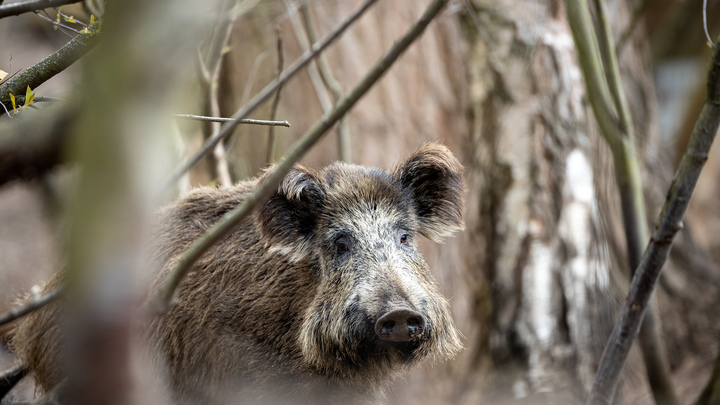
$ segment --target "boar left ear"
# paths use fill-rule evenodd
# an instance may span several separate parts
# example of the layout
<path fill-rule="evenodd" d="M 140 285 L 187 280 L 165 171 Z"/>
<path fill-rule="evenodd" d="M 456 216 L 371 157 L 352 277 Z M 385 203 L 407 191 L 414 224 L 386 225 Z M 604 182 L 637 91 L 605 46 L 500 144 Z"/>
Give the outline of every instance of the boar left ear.
<path fill-rule="evenodd" d="M 290 256 L 291 260 L 297 261 L 306 255 L 315 229 L 317 215 L 322 206 L 325 195 L 322 185 L 314 173 L 297 164 L 285 177 L 275 193 L 257 210 L 256 218 L 259 228 L 262 240 L 269 245 L 270 249 Z M 260 182 L 275 169 L 271 168 L 260 178 Z"/>
<path fill-rule="evenodd" d="M 411 195 L 415 204 L 420 226 L 419 232 L 430 239 L 439 242 L 456 231 L 464 229 L 464 198 L 463 167 L 446 146 L 434 143 L 423 146 L 405 161 L 397 166 L 393 175 Z"/>

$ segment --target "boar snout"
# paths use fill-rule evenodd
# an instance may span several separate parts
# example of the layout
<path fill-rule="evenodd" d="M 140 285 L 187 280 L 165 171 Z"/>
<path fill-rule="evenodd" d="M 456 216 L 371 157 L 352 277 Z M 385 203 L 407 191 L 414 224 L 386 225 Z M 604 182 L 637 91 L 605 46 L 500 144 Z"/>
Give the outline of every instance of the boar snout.
<path fill-rule="evenodd" d="M 421 340 L 425 329 L 425 319 L 420 313 L 406 308 L 397 308 L 389 311 L 379 318 L 375 326 L 375 333 L 383 340 L 394 342 L 403 342 Z"/>

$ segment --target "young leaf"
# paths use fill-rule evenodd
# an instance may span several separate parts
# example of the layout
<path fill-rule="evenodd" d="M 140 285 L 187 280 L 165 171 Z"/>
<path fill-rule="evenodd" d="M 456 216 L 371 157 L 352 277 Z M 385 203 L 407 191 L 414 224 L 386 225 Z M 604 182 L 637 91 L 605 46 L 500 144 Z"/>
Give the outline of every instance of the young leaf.
<path fill-rule="evenodd" d="M 31 90 L 30 86 L 27 86 L 25 101 L 25 102 L 24 106 L 28 106 L 32 104 L 33 102 L 35 93 L 31 91 Z"/>
<path fill-rule="evenodd" d="M 11 103 L 12 103 L 13 111 L 16 115 L 17 113 L 15 97 L 12 93 L 10 93 Z"/>

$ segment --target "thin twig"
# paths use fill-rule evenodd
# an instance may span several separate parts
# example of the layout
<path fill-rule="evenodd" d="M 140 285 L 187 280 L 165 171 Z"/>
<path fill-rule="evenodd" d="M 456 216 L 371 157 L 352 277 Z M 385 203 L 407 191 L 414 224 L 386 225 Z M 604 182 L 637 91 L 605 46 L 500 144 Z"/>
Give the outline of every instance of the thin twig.
<path fill-rule="evenodd" d="M 595 0 L 597 12 L 599 33 L 598 37 L 593 33 L 590 12 L 586 2 L 566 1 L 568 18 L 573 34 L 591 105 L 603 134 L 613 153 L 616 181 L 620 195 L 628 257 L 628 262 L 632 275 L 639 264 L 643 249 L 649 237 L 647 227 L 642 182 L 634 141 L 634 129 L 626 99 L 623 92 L 615 48 L 608 19 L 608 12 L 604 0 Z M 660 404 L 677 404 L 670 376 L 669 365 L 660 332 L 660 324 L 652 309 L 650 310 L 644 324 L 640 341 L 650 384 L 656 401 Z M 604 63 L 605 69 L 601 68 L 600 47 L 605 55 Z"/>
<path fill-rule="evenodd" d="M 707 82 L 707 98 L 692 134 L 689 144 L 674 178 L 658 220 L 658 225 L 653 234 L 631 284 L 629 293 L 601 360 L 597 375 L 588 400 L 588 404 L 611 404 L 621 372 L 632 344 L 638 334 L 645 311 L 664 264 L 667 259 L 675 235 L 682 226 L 682 219 L 688 206 L 703 165 L 707 160 L 709 151 L 720 124 L 720 53 L 716 47 L 713 51 Z"/>
<path fill-rule="evenodd" d="M 178 179 L 219 142 L 231 133 L 238 124 L 240 120 L 246 118 L 251 113 L 273 94 L 276 89 L 297 73 L 321 52 L 325 49 L 333 42 L 366 11 L 378 0 L 367 0 L 334 30 L 317 43 L 307 52 L 306 52 L 288 68 L 285 72 L 270 83 L 247 103 L 248 104 L 240 108 L 232 117 L 235 121 L 227 123 L 203 144 L 198 152 L 180 166 L 169 178 L 165 184 L 164 189 L 170 188 L 174 182 Z"/>
<path fill-rule="evenodd" d="M 50 17 L 41 14 L 41 13 L 36 11 L 35 14 L 42 19 L 46 20 L 46 21 L 51 23 L 53 26 L 65 29 L 72 32 L 76 34 L 80 34 L 81 32 L 82 31 L 75 28 L 62 23 L 50 18 Z M 71 35 L 66 33 L 63 31 L 61 31 L 67 35 Z"/>
<path fill-rule="evenodd" d="M 232 122 L 237 120 L 231 118 L 217 117 L 213 117 L 190 114 L 173 114 L 173 117 L 176 118 L 194 120 L 201 121 L 224 122 Z M 239 124 L 248 124 L 270 126 L 277 126 L 290 127 L 291 125 L 287 120 L 281 121 L 258 120 L 254 119 L 243 119 L 239 120 Z"/>
<path fill-rule="evenodd" d="M 45 82 L 71 65 L 95 46 L 99 41 L 100 35 L 91 33 L 87 34 L 79 34 L 60 49 L 34 65 L 29 67 L 0 85 L 0 101 L 7 101 L 11 93 L 15 95 L 24 95 L 28 86 L 33 89 Z"/>
<path fill-rule="evenodd" d="M 620 196 L 625 229 L 629 268 L 633 276 L 643 254 L 643 249 L 649 238 L 646 212 L 640 168 L 635 146 L 635 134 L 630 112 L 622 85 L 618 62 L 609 21 L 609 14 L 605 0 L 594 0 L 598 20 L 599 40 L 600 46 L 605 55 L 605 76 L 619 116 L 623 139 L 621 150 L 613 150 L 616 175 Z M 675 392 L 671 378 L 670 366 L 661 332 L 661 323 L 657 315 L 657 306 L 655 301 L 651 301 L 640 332 L 639 341 L 653 397 L 658 405 L 678 405 L 679 401 Z"/>
<path fill-rule="evenodd" d="M 28 0 L 30 1 L 18 2 L 0 6 L 0 18 L 19 15 L 25 13 L 48 8 L 57 7 L 69 4 L 82 2 L 78 0 Z"/>
<path fill-rule="evenodd" d="M 271 174 L 247 197 L 234 209 L 227 214 L 192 245 L 182 256 L 161 285 L 150 299 L 148 310 L 156 313 L 165 311 L 171 303 L 175 290 L 196 261 L 202 255 L 215 243 L 225 236 L 239 223 L 248 216 L 257 205 L 265 201 L 278 186 L 296 162 L 300 160 L 304 155 L 341 117 L 345 115 L 366 92 L 376 83 L 398 58 L 424 31 L 427 26 L 440 12 L 449 0 L 434 0 L 426 10 L 418 21 L 402 38 L 397 41 L 378 63 L 374 65 L 361 81 L 350 93 L 337 103 L 336 107 L 313 125 L 301 139 L 296 142 Z"/>
<path fill-rule="evenodd" d="M 21 306 L 5 313 L 5 314 L 0 315 L 0 326 L 7 324 L 33 312 L 58 299 L 62 294 L 64 289 L 61 287 L 52 290 L 42 295 L 33 298 Z"/>
<path fill-rule="evenodd" d="M 585 1 L 565 1 L 568 19 L 573 35 L 580 65 L 584 74 L 589 100 L 602 134 L 611 149 L 620 149 L 623 137 L 611 96 L 606 85 L 598 47 L 593 29 L 594 25 Z"/>
<path fill-rule="evenodd" d="M 319 55 L 316 60 L 317 68 L 323 83 L 333 96 L 334 102 L 342 98 L 343 94 L 339 82 L 335 79 L 324 55 Z M 337 126 L 338 140 L 339 161 L 351 162 L 350 130 L 346 119 L 342 118 Z M 310 42 L 313 43 L 317 41 L 317 35 L 314 22 L 309 7 L 308 2 L 303 2 L 300 7 L 300 11 L 303 18 L 304 27 Z"/>
<path fill-rule="evenodd" d="M 223 61 L 226 54 L 225 50 L 229 43 L 236 16 L 232 11 L 235 1 L 225 1 L 221 6 L 220 19 L 216 25 L 206 58 L 199 60 L 205 89 L 204 96 L 204 114 L 210 116 L 221 116 L 220 99 L 220 90 L 219 81 L 223 66 Z M 220 142 L 213 148 L 213 153 L 208 155 L 211 173 L 221 187 L 230 187 L 233 183 L 224 143 Z M 208 121 L 203 126 L 203 139 L 206 140 L 219 130 L 222 125 L 216 121 Z"/>
<path fill-rule="evenodd" d="M 594 1 L 598 18 L 598 29 L 599 33 L 598 38 L 600 46 L 604 54 L 604 71 L 608 86 L 613 99 L 616 110 L 619 116 L 622 132 L 624 136 L 632 140 L 634 139 L 634 129 L 627 102 L 622 86 L 617 56 L 613 42 L 612 31 L 609 23 L 607 6 L 604 0 L 596 0 Z"/>
<path fill-rule="evenodd" d="M 334 77 L 324 55 L 320 55 L 316 58 L 316 62 L 321 79 L 333 95 L 336 100 L 342 98 L 342 89 L 340 84 Z M 303 18 L 304 27 L 309 41 L 313 43 L 317 41 L 317 34 L 314 21 L 307 0 L 300 5 L 300 13 Z"/>
<path fill-rule="evenodd" d="M 319 55 L 307 66 L 307 72 L 310 78 L 317 97 L 324 114 L 332 109 L 333 104 L 324 85 L 324 81 L 321 76 L 318 67 L 317 60 L 323 55 Z M 303 52 L 307 51 L 311 46 L 312 40 L 308 39 L 303 25 L 298 17 L 297 8 L 288 0 L 284 0 L 288 16 L 300 48 Z"/>
<path fill-rule="evenodd" d="M 707 0 L 703 0 L 703 24 L 704 30 L 706 37 L 709 46 L 713 47 L 715 46 L 711 38 L 708 30 L 707 21 Z"/>
<path fill-rule="evenodd" d="M 40 15 L 40 13 L 36 11 L 35 14 L 39 17 L 46 19 L 46 21 L 50 21 L 55 27 L 57 30 L 67 37 L 71 39 L 75 36 L 78 32 L 72 34 L 68 31 L 75 31 L 73 30 L 66 30 L 64 25 L 62 24 L 55 24 L 55 20 L 50 17 L 46 10 L 42 10 L 42 14 L 46 15 L 44 17 Z"/>
<path fill-rule="evenodd" d="M 284 55 L 282 38 L 279 29 L 276 29 L 277 42 L 276 43 L 277 59 L 278 57 L 277 63 L 276 74 L 279 76 L 284 68 Z M 270 126 L 268 134 L 268 141 L 266 161 L 270 165 L 274 160 L 274 152 L 276 144 L 275 126 Z M 275 120 L 280 100 L 281 92 L 283 87 L 281 84 L 277 89 L 271 107 L 270 120 Z"/>

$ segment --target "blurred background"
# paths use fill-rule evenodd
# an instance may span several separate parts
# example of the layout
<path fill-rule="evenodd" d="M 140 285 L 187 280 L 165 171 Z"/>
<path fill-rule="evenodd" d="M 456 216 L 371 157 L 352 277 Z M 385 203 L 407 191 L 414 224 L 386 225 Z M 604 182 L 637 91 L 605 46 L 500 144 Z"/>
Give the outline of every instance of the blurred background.
<path fill-rule="evenodd" d="M 452 362 L 417 368 L 395 383 L 389 400 L 419 403 L 581 403 L 587 396 L 603 349 L 626 293 L 630 275 L 612 158 L 589 105 L 563 1 L 554 0 L 453 0 L 428 30 L 357 105 L 301 162 L 317 168 L 338 160 L 387 169 L 427 141 L 439 141 L 450 147 L 465 167 L 467 194 L 466 230 L 441 245 L 425 243 L 422 250 L 445 295 L 450 299 L 455 320 L 464 336 L 465 350 Z M 701 3 L 685 0 L 607 0 L 625 91 L 630 104 L 643 174 L 649 229 L 654 224 L 705 97 L 706 66 L 711 51 L 703 32 Z M 280 39 L 285 68 L 363 2 L 354 0 L 242 0 L 234 21 L 227 22 L 228 2 L 168 2 L 153 11 L 171 21 L 174 14 L 203 14 L 185 46 L 189 51 L 159 68 L 139 65 L 137 73 L 179 70 L 181 79 L 152 89 L 167 95 L 181 86 L 185 99 L 167 106 L 172 113 L 230 116 L 278 74 Z M 249 178 L 280 157 L 342 94 L 347 94 L 384 53 L 421 15 L 429 0 L 380 0 L 311 67 L 283 85 L 275 113 L 270 100 L 249 118 L 287 120 L 291 127 L 276 127 L 271 137 L 268 127 L 241 124 L 220 150 L 195 166 L 177 193 L 194 186 L 224 186 L 223 171 L 231 182 Z M 675 388 L 682 403 L 693 403 L 709 379 L 718 352 L 720 283 L 720 200 L 718 150 L 714 147 L 658 286 L 659 315 Z M 0 186 L 0 313 L 8 310 L 35 285 L 41 284 L 67 263 L 62 227 L 48 195 L 69 195 L 75 164 L 70 161 L 31 181 L 13 181 Z M 0 19 L 0 69 L 12 73 L 35 63 L 65 44 L 70 38 L 33 13 Z M 617 403 L 653 404 L 640 351 L 635 347 L 623 372 Z M 145 132 L 144 136 L 167 137 L 177 152 L 174 161 L 196 149 L 212 128 L 193 121 L 179 120 L 163 134 Z M 35 89 L 36 95 L 68 98 L 84 79 L 82 62 Z M 710 33 L 717 32 L 720 7 L 711 1 L 707 9 Z M 200 71 L 217 64 L 216 89 Z M 65 14 L 87 18 L 80 4 L 62 8 Z M 0 370 L 12 365 L 12 356 L 0 346 Z M 223 57 L 213 62 L 206 49 L 219 42 Z M 174 44 L 152 43 L 160 57 Z M 9 327 L 0 328 L 0 343 Z M 133 32 L 133 18 L 124 29 Z"/>

